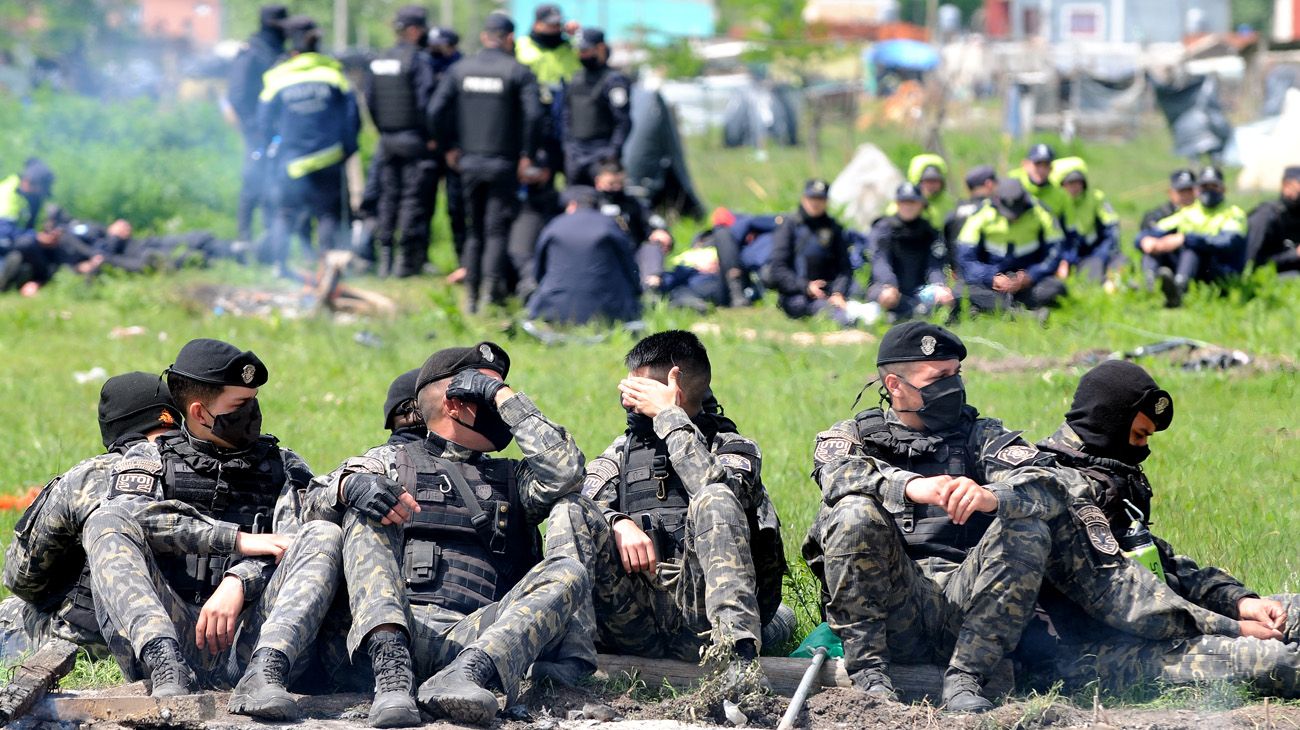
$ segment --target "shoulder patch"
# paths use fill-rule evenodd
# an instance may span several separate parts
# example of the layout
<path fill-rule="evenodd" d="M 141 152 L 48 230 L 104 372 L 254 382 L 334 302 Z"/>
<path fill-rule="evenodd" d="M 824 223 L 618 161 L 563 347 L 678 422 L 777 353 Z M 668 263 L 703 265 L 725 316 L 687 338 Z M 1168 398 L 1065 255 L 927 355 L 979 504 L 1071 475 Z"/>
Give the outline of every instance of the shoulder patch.
<path fill-rule="evenodd" d="M 120 495 L 153 495 L 161 472 L 161 464 L 157 461 L 150 459 L 135 457 L 130 457 L 122 460 L 115 470 L 107 497 L 112 497 Z"/>
<path fill-rule="evenodd" d="M 1119 554 L 1119 545 L 1111 530 L 1109 523 L 1101 509 L 1095 505 L 1090 504 L 1072 508 L 1071 511 L 1084 529 L 1092 546 L 1100 553 L 1113 556 Z"/>
<path fill-rule="evenodd" d="M 583 483 L 582 494 L 589 499 L 594 499 L 604 485 L 617 478 L 619 474 L 619 469 L 617 464 L 606 458 L 598 457 L 587 464 L 586 473 Z"/>
<path fill-rule="evenodd" d="M 1012 466 L 1018 466 L 1027 462 L 1031 461 L 1037 457 L 1039 453 L 1037 449 L 1026 444 L 1013 444 L 1003 448 L 997 452 L 996 458 Z"/>
<path fill-rule="evenodd" d="M 753 464 L 750 458 L 738 453 L 723 453 L 717 457 L 719 462 L 723 467 L 745 472 L 749 473 L 753 471 Z"/>
<path fill-rule="evenodd" d="M 608 97 L 611 105 L 616 108 L 621 108 L 627 105 L 628 101 L 628 91 L 626 87 L 620 85 L 612 87 L 609 91 Z"/>
<path fill-rule="evenodd" d="M 851 454 L 858 444 L 847 432 L 837 429 L 832 429 L 818 434 L 814 453 L 814 466 L 820 466 L 841 459 Z"/>

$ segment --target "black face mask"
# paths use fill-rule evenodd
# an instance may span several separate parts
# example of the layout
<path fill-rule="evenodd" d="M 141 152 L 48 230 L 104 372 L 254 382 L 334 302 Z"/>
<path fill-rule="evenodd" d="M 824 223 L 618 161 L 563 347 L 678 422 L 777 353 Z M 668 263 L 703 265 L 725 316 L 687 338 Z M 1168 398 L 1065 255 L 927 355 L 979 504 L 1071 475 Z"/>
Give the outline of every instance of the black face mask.
<path fill-rule="evenodd" d="M 1202 190 L 1199 195 L 1202 205 L 1208 208 L 1213 208 L 1221 204 L 1224 200 L 1224 193 L 1220 191 L 1208 190 Z"/>
<path fill-rule="evenodd" d="M 1300 213 L 1300 195 L 1295 198 L 1289 198 L 1283 197 L 1282 200 L 1287 210 L 1293 214 Z"/>
<path fill-rule="evenodd" d="M 1109 456 L 1121 462 L 1134 466 L 1138 466 L 1150 456 L 1151 450 L 1149 446 L 1136 446 L 1129 444 L 1124 444 L 1112 450 L 1112 452 Z"/>
<path fill-rule="evenodd" d="M 536 31 L 532 31 L 530 35 L 534 42 L 539 46 L 546 49 L 553 49 L 558 47 L 564 41 L 563 32 L 551 33 L 543 33 Z"/>
<path fill-rule="evenodd" d="M 913 412 L 917 414 L 928 431 L 935 432 L 945 431 L 955 426 L 960 422 L 966 402 L 964 386 L 960 375 L 953 375 L 939 379 L 919 389 L 905 380 L 902 381 L 921 394 L 923 404 L 921 408 L 911 411 L 894 408 L 899 412 Z"/>
<path fill-rule="evenodd" d="M 457 423 L 482 436 L 489 441 L 492 446 L 491 451 L 501 451 L 508 447 L 514 437 L 509 425 L 505 423 L 499 412 L 493 405 L 478 403 L 474 422 L 472 425 L 459 419 L 454 419 Z"/>
<path fill-rule="evenodd" d="M 640 436 L 654 436 L 653 418 L 639 413 L 629 407 L 625 406 L 627 430 L 631 433 Z"/>
<path fill-rule="evenodd" d="M 257 398 L 251 398 L 235 410 L 221 415 L 213 415 L 213 423 L 210 429 L 213 435 L 229 443 L 236 449 L 243 449 L 252 445 L 261 434 L 262 416 Z"/>
<path fill-rule="evenodd" d="M 602 68 L 604 65 L 598 57 L 594 56 L 588 57 L 580 57 L 579 59 L 582 66 L 589 71 L 596 71 Z"/>

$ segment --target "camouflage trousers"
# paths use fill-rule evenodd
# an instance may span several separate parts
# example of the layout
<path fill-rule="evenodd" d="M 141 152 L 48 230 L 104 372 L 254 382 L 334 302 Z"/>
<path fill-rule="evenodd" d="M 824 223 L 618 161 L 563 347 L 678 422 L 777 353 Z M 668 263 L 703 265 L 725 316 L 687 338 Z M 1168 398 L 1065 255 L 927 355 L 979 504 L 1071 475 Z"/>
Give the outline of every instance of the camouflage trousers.
<path fill-rule="evenodd" d="M 1287 624 L 1283 642 L 1245 637 L 1205 636 L 1174 640 L 1152 640 L 1115 632 L 1094 640 L 1063 646 L 1057 655 L 1056 672 L 1071 691 L 1095 681 L 1108 691 L 1118 691 L 1154 680 L 1170 684 L 1187 684 L 1211 681 L 1251 684 L 1258 694 L 1288 698 L 1300 698 L 1300 595 L 1286 594 L 1271 597 L 1287 606 Z"/>
<path fill-rule="evenodd" d="M 292 667 L 301 653 L 314 641 L 320 622 L 332 599 L 337 584 L 341 559 L 341 534 L 338 526 L 320 520 L 303 524 L 260 595 L 246 603 L 232 648 L 215 655 L 196 648 L 195 633 L 201 607 L 181 597 L 166 581 L 138 523 L 125 511 L 104 507 L 96 511 L 87 522 L 85 536 L 94 585 L 99 622 L 110 649 L 128 680 L 142 680 L 146 674 L 139 658 L 146 643 L 157 638 L 175 638 L 202 688 L 228 689 L 237 682 L 254 651 L 268 647 L 285 653 Z"/>
<path fill-rule="evenodd" d="M 1033 611 L 1050 545 L 1047 523 L 1037 519 L 995 520 L 961 564 L 931 557 L 914 562 L 906 553 L 904 541 L 892 518 L 874 498 L 850 495 L 830 507 L 823 506 L 809 539 L 820 546 L 829 601 L 826 608 L 827 621 L 844 642 L 846 668 L 851 675 L 866 668 L 885 668 L 890 663 L 938 663 L 986 677 L 1016 645 Z"/>
<path fill-rule="evenodd" d="M 93 629 L 81 627 L 64 620 L 63 614 L 67 606 L 62 604 L 56 611 L 42 611 L 32 604 L 18 597 L 11 596 L 0 602 L 0 656 L 13 657 L 35 650 L 42 644 L 52 638 L 60 638 L 75 643 L 95 658 L 108 657 L 108 649 L 97 627 Z"/>
<path fill-rule="evenodd" d="M 581 561 L 592 575 L 592 611 L 601 645 L 615 652 L 655 658 L 664 657 L 699 662 L 701 649 L 716 635 L 725 634 L 738 641 L 748 639 L 761 643 L 761 623 L 747 517 L 736 495 L 724 484 L 709 484 L 693 497 L 687 510 L 682 556 L 659 564 L 656 576 L 625 573 L 611 529 L 596 505 L 585 497 L 571 496 L 559 501 L 550 514 L 545 538 L 548 555 L 566 555 Z"/>
<path fill-rule="evenodd" d="M 343 563 L 353 623 L 347 637 L 347 653 L 354 658 L 373 629 L 383 625 L 398 625 L 409 635 L 417 683 L 427 679 L 467 649 L 480 649 L 492 659 L 508 702 L 517 697 L 520 681 L 535 660 L 586 662 L 592 672 L 596 667 L 595 651 L 589 634 L 583 634 L 576 618 L 583 597 L 592 590 L 587 572 L 576 560 L 550 555 L 533 568 L 499 600 L 467 615 L 434 605 L 411 605 L 407 599 L 401 563 L 404 541 L 401 525 L 384 526 L 349 509 L 344 519 Z"/>

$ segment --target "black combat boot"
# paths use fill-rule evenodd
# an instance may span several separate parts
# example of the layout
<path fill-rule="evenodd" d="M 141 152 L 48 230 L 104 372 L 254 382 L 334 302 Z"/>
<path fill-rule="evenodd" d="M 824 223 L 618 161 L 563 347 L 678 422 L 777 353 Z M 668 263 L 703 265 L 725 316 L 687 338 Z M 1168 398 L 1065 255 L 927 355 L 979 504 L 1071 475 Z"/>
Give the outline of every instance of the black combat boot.
<path fill-rule="evenodd" d="M 167 697 L 191 694 L 197 679 L 187 664 L 175 639 L 163 637 L 151 640 L 145 646 L 141 654 L 141 659 L 149 674 L 152 687 L 150 695 L 154 697 Z"/>
<path fill-rule="evenodd" d="M 288 657 L 277 649 L 261 648 L 254 653 L 246 670 L 231 695 L 228 705 L 229 712 L 275 721 L 290 721 L 298 719 L 299 711 L 295 698 L 286 689 L 287 676 L 290 668 Z"/>
<path fill-rule="evenodd" d="M 736 656 L 724 670 L 722 678 L 722 691 L 725 696 L 735 701 L 742 695 L 755 691 L 770 694 L 772 690 L 770 683 L 758 661 L 758 651 L 756 643 L 753 639 L 743 639 L 736 642 L 734 650 Z"/>
<path fill-rule="evenodd" d="M 946 711 L 952 713 L 982 713 L 993 709 L 993 704 L 983 696 L 980 679 L 976 674 L 949 667 L 944 676 L 942 703 Z"/>
<path fill-rule="evenodd" d="M 1161 267 L 1157 270 L 1156 277 L 1159 287 L 1164 298 L 1164 304 L 1166 308 L 1177 308 L 1181 307 L 1184 292 L 1187 284 L 1179 281 L 1172 270 L 1167 267 Z"/>
<path fill-rule="evenodd" d="M 471 648 L 464 650 L 448 665 L 420 686 L 418 696 L 420 705 L 436 715 L 459 722 L 485 726 L 491 723 L 499 708 L 496 695 L 486 687 L 497 678 L 496 668 L 490 657 L 482 650 Z"/>
<path fill-rule="evenodd" d="M 414 698 L 414 681 L 413 664 L 406 635 L 402 632 L 380 631 L 372 634 L 367 641 L 366 649 L 370 657 L 375 677 L 375 696 L 370 709 L 369 720 L 372 727 L 381 728 L 409 727 L 421 724 L 420 714 Z"/>
<path fill-rule="evenodd" d="M 868 667 L 854 673 L 851 677 L 852 686 L 868 696 L 879 700 L 897 702 L 899 699 L 885 667 Z"/>

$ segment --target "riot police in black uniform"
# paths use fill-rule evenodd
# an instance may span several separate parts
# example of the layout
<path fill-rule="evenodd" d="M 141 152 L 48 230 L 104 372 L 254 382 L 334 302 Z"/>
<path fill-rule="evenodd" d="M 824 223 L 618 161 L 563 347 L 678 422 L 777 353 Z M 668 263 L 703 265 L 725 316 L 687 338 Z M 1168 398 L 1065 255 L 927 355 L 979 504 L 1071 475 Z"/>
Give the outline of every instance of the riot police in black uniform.
<path fill-rule="evenodd" d="M 596 166 L 604 160 L 621 158 L 622 148 L 631 128 L 630 106 L 630 79 L 608 66 L 609 51 L 603 31 L 598 28 L 583 28 L 579 44 L 579 58 L 584 68 L 574 75 L 565 90 L 563 115 L 565 170 L 568 185 L 593 184 Z"/>
<path fill-rule="evenodd" d="M 285 36 L 280 23 L 287 18 L 287 9 L 282 5 L 267 5 L 260 10 L 260 28 L 242 46 L 231 65 L 228 80 L 227 99 L 237 118 L 245 144 L 245 156 L 241 174 L 241 186 L 237 211 L 238 240 L 251 242 L 253 213 L 256 207 L 263 205 L 263 224 L 269 227 L 269 216 L 265 207 L 264 181 L 266 174 L 264 159 L 263 139 L 257 128 L 259 96 L 263 88 L 263 76 L 277 61 L 283 53 Z"/>
<path fill-rule="evenodd" d="M 495 12 L 488 15 L 480 39 L 482 51 L 457 63 L 440 85 L 429 108 L 430 122 L 449 165 L 461 171 L 472 224 L 463 262 L 466 268 L 467 308 L 472 313 L 478 311 L 481 293 L 484 303 L 501 303 L 506 295 L 505 258 L 510 225 L 519 210 L 518 185 L 533 183 L 545 177 L 546 172 L 535 164 L 542 111 L 536 77 L 513 57 L 514 24 L 504 13 Z"/>
<path fill-rule="evenodd" d="M 462 256 L 467 235 L 468 221 L 462 182 L 459 172 L 448 167 L 441 155 L 435 155 L 437 166 L 437 177 L 443 181 L 447 211 L 454 249 L 458 263 Z M 435 73 L 436 85 L 440 83 L 452 66 L 463 58 L 458 48 L 460 40 L 458 33 L 447 27 L 434 27 L 428 32 L 427 45 Z M 465 269 L 459 268 L 459 273 L 462 277 Z"/>
<path fill-rule="evenodd" d="M 396 45 L 382 53 L 370 63 L 370 78 L 366 98 L 371 117 L 380 134 L 376 170 L 378 181 L 377 218 L 373 241 L 378 250 L 378 274 L 407 277 L 419 274 L 427 260 L 430 221 L 433 213 L 436 168 L 423 113 L 434 93 L 436 81 L 432 59 L 424 51 L 427 29 L 427 11 L 418 5 L 399 8 L 394 23 L 398 39 Z"/>
<path fill-rule="evenodd" d="M 1279 274 L 1292 275 L 1300 274 L 1300 166 L 1289 166 L 1284 170 L 1280 197 L 1276 200 L 1263 203 L 1251 212 L 1248 223 L 1247 243 L 1248 249 L 1248 262 L 1258 266 L 1274 264 Z"/>

